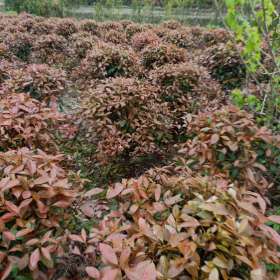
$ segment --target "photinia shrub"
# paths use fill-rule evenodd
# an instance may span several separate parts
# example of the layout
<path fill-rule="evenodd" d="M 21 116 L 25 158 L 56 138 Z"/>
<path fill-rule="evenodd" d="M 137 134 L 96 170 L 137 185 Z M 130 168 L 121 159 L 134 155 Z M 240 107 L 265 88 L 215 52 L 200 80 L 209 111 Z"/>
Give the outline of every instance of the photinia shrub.
<path fill-rule="evenodd" d="M 159 43 L 161 44 L 153 45 L 149 45 L 144 48 L 141 53 L 141 62 L 142 64 L 145 68 L 150 70 L 168 63 L 176 64 L 184 62 L 187 60 L 187 55 L 185 50 L 177 47 L 175 45 L 169 44 Z"/>
<path fill-rule="evenodd" d="M 28 95 L 23 93 L 13 93 L 4 95 L 0 100 L 0 150 L 3 151 L 18 147 L 23 147 L 51 149 L 55 148 L 53 137 L 51 132 L 58 128 L 59 124 L 64 120 L 64 116 L 53 109 L 47 107 L 42 103 L 32 98 Z"/>
<path fill-rule="evenodd" d="M 146 31 L 144 32 L 136 33 L 131 39 L 131 43 L 132 47 L 138 51 L 142 50 L 144 48 L 149 45 L 158 44 L 159 44 L 160 40 L 160 39 L 154 32 L 150 31 Z"/>
<path fill-rule="evenodd" d="M 117 206 L 114 210 L 109 210 L 98 225 L 92 229 L 88 235 L 84 231 L 80 235 L 74 234 L 69 235 L 69 239 L 77 245 L 71 250 L 77 254 L 88 256 L 86 271 L 89 276 L 97 279 L 101 278 L 116 279 L 121 278 L 138 279 L 189 279 L 237 279 L 243 277 L 255 279 L 256 274 L 264 279 L 267 275 L 262 262 L 279 263 L 279 252 L 277 248 L 280 244 L 280 237 L 278 233 L 264 223 L 272 220 L 280 222 L 278 216 L 265 216 L 266 202 L 256 193 L 237 190 L 231 184 L 220 186 L 213 177 L 203 177 L 184 169 L 176 169 L 171 166 L 160 169 L 153 169 L 136 179 L 123 180 L 110 187 L 106 194 L 106 201 L 116 200 Z M 98 194 L 98 189 L 93 189 L 85 195 Z"/>
<path fill-rule="evenodd" d="M 170 110 L 177 121 L 189 113 L 195 113 L 201 110 L 206 110 L 208 105 L 212 103 L 213 106 L 222 101 L 222 92 L 218 83 L 212 80 L 206 69 L 194 63 L 188 62 L 189 63 L 171 64 L 167 64 L 157 68 L 149 73 L 149 76 L 154 85 L 160 86 L 161 90 L 160 95 L 163 100 L 168 103 Z"/>
<path fill-rule="evenodd" d="M 99 159 L 106 162 L 111 159 L 120 156 L 124 158 L 130 159 L 136 156 L 151 154 L 156 152 L 160 152 L 160 146 L 166 144 L 169 138 L 168 131 L 171 124 L 168 116 L 169 114 L 168 109 L 158 96 L 158 88 L 147 83 L 133 79 L 116 78 L 107 80 L 90 91 L 85 99 L 83 105 L 84 111 L 82 119 L 84 123 L 88 137 L 96 143 L 98 155 Z"/>
<path fill-rule="evenodd" d="M 67 85 L 66 74 L 63 70 L 54 68 L 49 66 L 45 64 L 30 64 L 23 68 L 14 70 L 11 74 L 11 78 L 6 80 L 4 86 L 7 91 L 18 92 L 25 92 L 30 94 L 34 98 L 43 101 L 48 101 L 52 99 L 56 98 L 65 92 Z"/>
<path fill-rule="evenodd" d="M 1 279 L 6 279 L 13 268 L 18 269 L 23 275 L 26 273 L 32 273 L 32 279 L 50 279 L 54 273 L 54 267 L 55 258 L 63 253 L 62 244 L 63 232 L 59 231 L 60 223 L 69 218 L 69 207 L 78 193 L 79 182 L 71 183 L 68 178 L 69 174 L 59 166 L 64 156 L 58 154 L 54 155 L 49 155 L 41 150 L 33 151 L 26 148 L 21 149 L 11 150 L 5 153 L 0 153 L 0 238 L 0 273 Z"/>
<path fill-rule="evenodd" d="M 119 77 L 117 76 L 127 77 L 135 75 L 139 72 L 139 65 L 136 54 L 132 50 L 128 49 L 124 49 L 120 47 L 115 46 L 111 44 L 100 43 L 95 46 L 92 50 L 88 52 L 86 57 L 82 60 L 80 65 L 74 73 L 75 77 L 76 75 L 78 79 L 86 80 L 97 79 L 103 79 L 113 77 Z"/>
<path fill-rule="evenodd" d="M 208 69 L 212 77 L 221 83 L 221 84 L 225 90 L 229 90 L 240 87 L 244 84 L 246 76 L 246 71 L 245 66 L 241 58 L 240 53 L 238 53 L 231 43 L 226 44 L 222 43 L 217 45 L 212 46 L 206 49 L 201 56 L 200 63 Z"/>
<path fill-rule="evenodd" d="M 266 178 L 267 170 L 273 161 L 274 155 L 272 151 L 280 147 L 280 141 L 279 136 L 275 136 L 265 127 L 258 127 L 255 123 L 252 115 L 233 106 L 231 106 L 209 113 L 201 113 L 189 123 L 188 129 L 188 133 L 195 137 L 182 145 L 179 152 L 186 158 L 194 169 L 201 170 L 207 174 L 220 173 L 224 173 L 233 180 L 247 189 L 256 190 L 262 193 L 267 192 L 272 186 L 273 178 Z M 266 156 L 266 161 L 263 160 Z"/>

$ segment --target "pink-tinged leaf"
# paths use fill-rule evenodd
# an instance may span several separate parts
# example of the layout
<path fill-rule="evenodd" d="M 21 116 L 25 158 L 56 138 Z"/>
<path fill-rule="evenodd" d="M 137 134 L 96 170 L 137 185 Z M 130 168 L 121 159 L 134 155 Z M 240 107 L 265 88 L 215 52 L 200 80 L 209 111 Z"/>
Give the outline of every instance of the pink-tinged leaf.
<path fill-rule="evenodd" d="M 200 205 L 200 208 L 204 210 L 206 210 L 210 212 L 212 212 L 217 215 L 221 215 L 225 216 L 230 214 L 225 206 L 225 205 L 218 203 L 207 203 Z"/>
<path fill-rule="evenodd" d="M 36 166 L 36 162 L 35 162 L 31 160 L 30 159 L 27 163 L 27 168 L 29 169 L 30 175 L 34 175 L 36 172 L 37 168 Z"/>
<path fill-rule="evenodd" d="M 17 238 L 22 237 L 27 235 L 33 231 L 34 230 L 30 228 L 26 228 L 22 230 L 21 230 L 16 233 L 16 236 Z"/>
<path fill-rule="evenodd" d="M 279 224 L 280 224 L 280 216 L 272 215 L 273 216 L 269 216 L 268 219 L 273 222 Z"/>
<path fill-rule="evenodd" d="M 86 229 L 82 229 L 81 234 L 81 236 L 84 242 L 86 243 L 87 239 L 87 234 L 85 230 Z"/>
<path fill-rule="evenodd" d="M 40 243 L 40 240 L 38 238 L 34 238 L 29 240 L 24 244 L 27 246 L 34 246 L 36 244 Z"/>
<path fill-rule="evenodd" d="M 53 204 L 52 206 L 62 208 L 66 209 L 65 208 L 69 207 L 69 206 L 71 203 L 71 201 L 70 201 L 63 200 L 59 201 Z"/>
<path fill-rule="evenodd" d="M 118 260 L 116 255 L 112 247 L 104 243 L 101 243 L 99 246 L 100 251 L 102 255 L 102 257 L 110 263 L 114 265 L 118 265 Z"/>
<path fill-rule="evenodd" d="M 95 188 L 93 189 L 92 189 L 86 192 L 83 196 L 86 197 L 90 197 L 101 193 L 105 190 L 101 188 Z"/>
<path fill-rule="evenodd" d="M 118 269 L 112 269 L 110 268 L 102 271 L 102 276 L 101 280 L 114 280 L 118 279 L 118 275 L 120 274 L 120 270 Z"/>
<path fill-rule="evenodd" d="M 9 211 L 18 215 L 19 217 L 20 212 L 18 207 L 16 205 L 9 201 L 5 201 L 5 204 Z"/>
<path fill-rule="evenodd" d="M 16 238 L 14 234 L 12 232 L 8 231 L 4 231 L 3 233 L 3 237 L 4 236 L 6 240 L 12 241 L 16 240 Z"/>
<path fill-rule="evenodd" d="M 1 280 L 3 280 L 7 279 L 11 272 L 13 267 L 12 264 L 13 263 L 9 263 L 4 270 L 1 276 Z"/>
<path fill-rule="evenodd" d="M 51 255 L 50 254 L 49 247 L 42 247 L 41 250 L 42 256 L 49 261 L 52 261 Z"/>
<path fill-rule="evenodd" d="M 100 277 L 100 273 L 95 267 L 89 266 L 85 268 L 86 272 L 87 272 L 88 276 L 92 277 L 90 278 L 99 279 Z"/>
<path fill-rule="evenodd" d="M 129 280 L 156 280 L 157 276 L 157 273 L 156 268 L 153 262 L 149 261 L 144 261 L 142 262 L 137 264 L 135 267 L 128 269 L 125 270 L 126 276 L 127 276 Z"/>
<path fill-rule="evenodd" d="M 81 242 L 79 243 L 84 243 L 84 241 L 82 237 L 78 235 L 70 234 L 69 237 L 72 241 Z"/>
<path fill-rule="evenodd" d="M 26 207 L 32 202 L 33 198 L 31 198 L 23 200 L 19 206 L 19 209 Z"/>
<path fill-rule="evenodd" d="M 114 188 L 109 188 L 107 192 L 106 198 L 109 199 L 111 199 L 117 196 L 123 191 L 124 187 L 122 184 L 118 183 L 116 183 Z"/>
<path fill-rule="evenodd" d="M 5 192 L 6 191 L 14 187 L 19 185 L 20 184 L 19 180 L 15 179 L 16 180 L 12 180 L 5 184 L 1 189 L 1 191 Z"/>
<path fill-rule="evenodd" d="M 131 250 L 128 246 L 127 248 L 123 249 L 120 256 L 120 267 L 123 269 L 127 268 L 129 260 L 130 254 L 131 254 Z"/>
<path fill-rule="evenodd" d="M 33 183 L 35 185 L 41 185 L 49 182 L 49 177 L 45 175 L 43 176 L 42 176 L 36 179 Z"/>
<path fill-rule="evenodd" d="M 250 272 L 250 279 L 255 280 L 262 280 L 267 279 L 266 274 L 266 273 L 263 268 L 260 267 L 260 268 L 255 269 Z"/>
<path fill-rule="evenodd" d="M 260 225 L 260 227 L 266 234 L 267 232 L 269 236 L 270 234 L 271 239 L 279 246 L 280 246 L 280 236 L 275 230 L 268 226 L 264 225 Z"/>
<path fill-rule="evenodd" d="M 211 136 L 210 143 L 212 145 L 216 144 L 219 140 L 220 138 L 218 134 L 214 134 Z"/>
<path fill-rule="evenodd" d="M 29 261 L 29 257 L 28 253 L 26 254 L 21 258 L 19 260 L 17 263 L 17 268 L 18 266 L 19 270 L 21 270 L 25 269 L 28 265 Z"/>
<path fill-rule="evenodd" d="M 160 200 L 161 192 L 161 186 L 159 185 L 158 184 L 155 190 L 155 200 L 158 201 Z"/>
<path fill-rule="evenodd" d="M 154 240 L 156 240 L 156 238 L 152 231 L 150 226 L 143 218 L 139 218 L 138 222 L 139 228 L 139 229 L 143 235 L 145 235 L 150 238 Z"/>
<path fill-rule="evenodd" d="M 31 271 L 35 271 L 33 270 L 37 269 L 38 265 L 38 263 L 40 260 L 40 251 L 38 248 L 34 250 L 30 256 L 29 263 L 29 267 Z"/>
<path fill-rule="evenodd" d="M 29 191 L 25 191 L 23 192 L 22 193 L 22 197 L 23 199 L 27 199 L 31 197 L 32 195 L 33 194 Z"/>

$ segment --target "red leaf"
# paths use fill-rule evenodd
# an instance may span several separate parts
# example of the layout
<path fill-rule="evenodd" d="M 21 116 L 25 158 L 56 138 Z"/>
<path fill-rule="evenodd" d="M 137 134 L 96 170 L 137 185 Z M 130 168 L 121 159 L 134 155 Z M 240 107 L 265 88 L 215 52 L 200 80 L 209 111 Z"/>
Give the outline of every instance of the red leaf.
<path fill-rule="evenodd" d="M 104 243 L 101 243 L 99 246 L 100 251 L 105 260 L 106 260 L 110 263 L 116 265 L 118 265 L 118 260 L 116 255 L 112 247 Z"/>
<path fill-rule="evenodd" d="M 88 275 L 92 278 L 96 278 L 96 279 L 100 278 L 100 273 L 95 267 L 89 266 L 85 268 L 86 271 Z"/>
<path fill-rule="evenodd" d="M 29 261 L 29 267 L 31 271 L 35 271 L 33 270 L 37 269 L 39 260 L 40 260 L 40 252 L 38 248 L 34 250 L 31 255 Z"/>

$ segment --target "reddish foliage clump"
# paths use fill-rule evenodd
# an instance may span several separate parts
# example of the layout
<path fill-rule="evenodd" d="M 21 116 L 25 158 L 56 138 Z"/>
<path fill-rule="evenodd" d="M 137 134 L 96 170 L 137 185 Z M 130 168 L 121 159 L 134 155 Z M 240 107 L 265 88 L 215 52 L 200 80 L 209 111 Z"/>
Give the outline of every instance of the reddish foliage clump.
<path fill-rule="evenodd" d="M 98 79 L 102 79 L 112 77 L 116 77 L 120 76 L 127 77 L 135 75 L 139 72 L 139 66 L 136 54 L 132 50 L 128 49 L 127 50 L 110 44 L 101 43 L 95 46 L 92 50 L 88 52 L 86 57 L 82 60 L 80 65 L 77 70 L 73 73 L 79 79 L 85 80 Z"/>
<path fill-rule="evenodd" d="M 270 151 L 272 146 L 280 148 L 280 142 L 279 137 L 273 136 L 271 132 L 265 127 L 259 128 L 255 123 L 252 116 L 246 112 L 232 106 L 209 113 L 202 113 L 189 123 L 188 132 L 195 136 L 193 139 L 188 141 L 181 146 L 180 153 L 187 159 L 194 169 L 199 170 L 207 170 L 207 173 L 214 174 L 224 173 L 233 180 L 237 180 L 239 185 L 244 186 L 248 189 L 258 190 L 264 193 L 272 186 L 265 176 L 269 164 L 265 166 L 261 163 L 258 154 L 263 148 L 269 163 L 269 159 L 273 155 Z"/>
<path fill-rule="evenodd" d="M 0 211 L 1 215 L 0 220 L 0 229 L 2 236 L 0 243 L 1 249 L 0 257 L 1 261 L 2 279 L 9 274 L 14 265 L 21 271 L 28 269 L 32 273 L 33 279 L 49 279 L 54 271 L 54 257 L 61 254 L 63 250 L 61 246 L 61 237 L 53 236 L 61 221 L 68 219 L 69 215 L 66 210 L 71 204 L 77 194 L 78 189 L 75 190 L 75 186 L 69 182 L 67 172 L 59 166 L 59 162 L 63 159 L 63 155 L 48 155 L 40 150 L 33 152 L 25 148 L 17 150 L 11 150 L 5 153 L 0 153 Z"/>
<path fill-rule="evenodd" d="M 215 275 L 223 275 L 225 279 L 239 275 L 239 271 L 243 268 L 244 275 L 251 276 L 258 274 L 266 276 L 266 272 L 262 265 L 264 261 L 271 263 L 279 263 L 279 253 L 276 247 L 280 245 L 280 236 L 272 229 L 264 224 L 270 220 L 280 220 L 277 216 L 266 217 L 264 213 L 266 206 L 265 202 L 257 193 L 238 191 L 229 184 L 220 188 L 215 179 L 208 177 L 202 177 L 187 170 L 168 167 L 158 170 L 151 170 L 142 176 L 136 179 L 125 180 L 110 187 L 106 195 L 107 201 L 115 200 L 119 203 L 117 210 L 111 210 L 97 227 L 93 228 L 91 234 L 72 235 L 68 237 L 76 243 L 76 254 L 87 254 L 93 251 L 102 257 L 97 259 L 94 254 L 85 271 L 92 277 L 109 277 L 113 275 L 130 279 L 179 279 L 186 276 L 195 279 L 211 279 Z M 94 189 L 87 194 L 98 193 L 98 189 Z M 82 249 L 82 245 L 87 249 Z"/>
<path fill-rule="evenodd" d="M 153 32 L 149 31 L 145 31 L 145 32 L 136 33 L 131 39 L 131 43 L 133 47 L 134 48 L 139 51 L 149 45 L 157 44 L 160 42 L 160 38 Z"/>
<path fill-rule="evenodd" d="M 18 94 L 12 94 L 6 95 L 0 99 L 0 137 L 1 135 L 0 144 L 1 150 L 7 150 L 11 148 L 19 147 L 42 148 L 46 149 L 55 147 L 52 137 L 51 131 L 58 127 L 59 123 L 64 119 L 63 115 L 58 113 L 56 110 L 48 108 L 43 104 L 38 101 L 33 99 L 27 95 L 22 93 Z"/>
<path fill-rule="evenodd" d="M 11 73 L 10 79 L 7 79 L 3 85 L 6 91 L 11 92 L 24 92 L 29 93 L 32 97 L 42 101 L 48 101 L 55 98 L 64 93 L 67 85 L 66 76 L 65 72 L 59 69 L 53 68 L 45 64 L 29 64 L 28 66 L 20 69 L 13 70 Z"/>
<path fill-rule="evenodd" d="M 174 45 L 168 44 L 158 44 L 156 45 L 149 45 L 144 48 L 141 53 L 141 62 L 144 67 L 148 69 L 153 69 L 155 68 L 169 63 L 176 64 L 184 62 L 187 60 L 187 55 L 185 50 L 183 49 L 178 48 Z"/>

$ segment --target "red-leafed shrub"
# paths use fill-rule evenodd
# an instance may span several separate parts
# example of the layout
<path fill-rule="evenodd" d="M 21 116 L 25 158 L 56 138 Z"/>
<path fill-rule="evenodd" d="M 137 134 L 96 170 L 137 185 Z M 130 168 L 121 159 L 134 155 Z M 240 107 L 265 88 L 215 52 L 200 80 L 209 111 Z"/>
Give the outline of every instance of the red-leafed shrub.
<path fill-rule="evenodd" d="M 15 33 L 6 33 L 4 40 L 3 40 L 9 51 L 10 52 L 17 57 L 25 61 L 27 61 L 31 52 L 33 43 L 33 38 L 29 33 L 17 32 Z"/>
<path fill-rule="evenodd" d="M 95 20 L 91 20 L 88 19 L 80 21 L 80 29 L 81 31 L 85 31 L 97 36 L 99 35 L 99 25 Z"/>
<path fill-rule="evenodd" d="M 31 30 L 30 32 L 35 35 L 39 35 L 38 36 L 50 34 L 54 32 L 56 26 L 54 21 L 52 19 L 48 19 L 42 18 L 44 19 L 37 22 L 37 23 L 33 25 Z"/>
<path fill-rule="evenodd" d="M 176 64 L 184 62 L 187 60 L 187 55 L 185 50 L 177 47 L 175 45 L 167 44 L 159 44 L 155 45 L 148 45 L 141 53 L 141 62 L 144 67 L 148 69 L 152 69 L 169 63 Z"/>
<path fill-rule="evenodd" d="M 127 25 L 126 24 L 125 30 L 128 39 L 132 38 L 132 36 L 136 34 L 137 33 L 138 33 L 146 31 L 145 29 L 142 25 L 134 23 L 132 23 Z"/>
<path fill-rule="evenodd" d="M 174 44 L 178 47 L 183 48 L 189 49 L 187 48 L 192 48 L 193 44 L 192 35 L 189 28 L 180 28 L 182 29 L 174 30 L 170 30 L 164 34 L 163 35 L 163 39 L 165 42 Z"/>
<path fill-rule="evenodd" d="M 12 94 L 4 95 L 0 100 L 0 150 L 7 150 L 11 148 L 21 147 L 40 148 L 46 149 L 55 147 L 51 132 L 57 129 L 60 122 L 64 119 L 63 115 L 59 114 L 56 110 L 48 108 L 43 104 L 38 101 L 33 99 L 26 94 L 21 93 L 17 94 Z"/>
<path fill-rule="evenodd" d="M 60 224 L 65 220 L 69 218 L 69 207 L 73 201 L 78 191 L 79 183 L 71 182 L 68 178 L 69 174 L 59 166 L 63 158 L 63 155 L 49 155 L 40 150 L 33 152 L 25 148 L 17 150 L 11 150 L 5 153 L 0 153 L 0 192 L 1 196 L 0 209 L 0 244 L 1 250 L 0 257 L 1 261 L 0 268 L 0 274 L 2 279 L 6 279 L 14 266 L 24 274 L 26 272 L 32 272 L 32 279 L 51 279 L 54 272 L 54 259 L 63 253 L 61 238 Z"/>
<path fill-rule="evenodd" d="M 40 100 L 49 101 L 53 97 L 57 97 L 63 93 L 64 93 L 67 86 L 66 75 L 64 71 L 60 69 L 53 68 L 45 64 L 30 64 L 26 67 L 21 69 L 15 70 L 11 73 L 11 78 L 5 81 L 4 87 L 5 87 L 7 91 L 20 92 L 24 92 L 29 93 L 32 97 Z"/>
<path fill-rule="evenodd" d="M 134 48 L 139 51 L 143 49 L 145 47 L 149 45 L 157 44 L 160 42 L 160 38 L 153 32 L 149 31 L 145 31 L 145 32 L 136 33 L 131 39 L 131 43 L 133 47 Z"/>
<path fill-rule="evenodd" d="M 60 64 L 64 64 L 66 63 L 68 58 L 69 52 L 67 41 L 63 36 L 61 36 L 54 34 L 50 34 L 48 35 L 42 35 L 37 38 L 36 39 L 34 43 L 32 52 L 31 59 L 33 63 L 46 63 L 52 65 Z"/>
<path fill-rule="evenodd" d="M 221 28 L 216 28 L 218 29 L 208 30 L 204 31 L 203 36 L 203 41 L 204 45 L 208 47 L 214 45 L 222 43 L 226 43 L 225 44 L 231 39 L 231 35 L 229 31 L 226 30 Z"/>
<path fill-rule="evenodd" d="M 71 46 L 73 52 L 73 56 L 80 60 L 86 57 L 87 52 L 92 49 L 93 49 L 96 44 L 98 41 L 98 37 L 90 34 L 92 33 L 87 32 L 83 31 L 85 32 L 81 32 L 75 33 L 69 38 L 70 42 L 70 48 Z"/>
<path fill-rule="evenodd" d="M 265 217 L 266 203 L 257 193 L 239 191 L 229 184 L 221 188 L 216 180 L 211 177 L 202 177 L 183 170 L 166 167 L 160 170 L 153 169 L 137 179 L 124 180 L 108 189 L 106 196 L 108 203 L 114 199 L 118 204 L 117 210 L 110 211 L 97 226 L 92 229 L 91 234 L 69 235 L 69 239 L 76 244 L 74 252 L 88 257 L 86 271 L 91 277 L 99 278 L 111 276 L 132 279 L 213 279 L 221 275 L 226 279 L 234 279 L 240 276 L 253 279 L 255 275 L 261 275 L 264 280 L 267 275 L 262 262 L 279 264 L 279 253 L 277 248 L 280 244 L 280 237 L 277 232 L 265 224 L 268 220 L 279 220 L 277 216 Z M 96 258 L 96 254 L 102 258 Z"/>
<path fill-rule="evenodd" d="M 119 157 L 131 159 L 136 156 L 147 155 L 160 152 L 160 146 L 166 144 L 168 139 L 168 131 L 170 123 L 166 106 L 158 97 L 158 88 L 150 85 L 149 83 L 141 82 L 135 79 L 131 79 L 115 78 L 117 79 L 108 80 L 102 84 L 98 85 L 97 88 L 88 93 L 87 97 L 84 101 L 84 109 L 83 118 L 87 135 L 97 146 L 98 157 L 103 161 L 107 161 Z"/>
<path fill-rule="evenodd" d="M 245 66 L 241 58 L 240 54 L 232 44 L 226 44 L 220 43 L 222 44 L 215 45 L 211 47 L 207 48 L 200 58 L 200 63 L 208 69 L 213 78 L 220 82 L 224 89 L 231 89 L 240 87 L 244 83 L 246 76 L 246 71 Z"/>
<path fill-rule="evenodd" d="M 179 29 L 183 26 L 182 25 L 180 22 L 173 20 L 168 20 L 170 21 L 166 21 L 160 24 L 160 26 L 162 26 L 164 28 L 173 29 L 171 30 Z"/>
<path fill-rule="evenodd" d="M 212 80 L 206 69 L 193 63 L 183 63 L 179 64 L 167 64 L 151 71 L 149 76 L 154 85 L 161 87 L 160 96 L 162 101 L 167 103 L 174 120 L 174 129 L 183 132 L 187 123 L 185 123 L 187 115 L 191 113 L 196 113 L 202 110 L 206 110 L 210 107 L 214 108 L 221 105 L 222 99 L 222 93 L 219 84 Z"/>
<path fill-rule="evenodd" d="M 123 27 L 121 23 L 113 21 L 104 21 L 106 22 L 101 22 L 99 25 L 100 32 L 109 32 L 107 31 L 113 30 L 121 32 L 123 31 Z"/>
<path fill-rule="evenodd" d="M 277 148 L 279 157 L 280 139 L 273 135 L 267 128 L 263 127 L 259 128 L 255 123 L 253 117 L 246 112 L 242 111 L 235 107 L 226 107 L 223 109 L 208 113 L 203 113 L 199 115 L 189 123 L 188 129 L 188 133 L 194 135 L 193 139 L 188 141 L 180 146 L 180 152 L 192 165 L 192 169 L 203 170 L 207 170 L 207 174 L 223 173 L 248 189 L 258 190 L 263 193 L 273 186 L 271 184 L 274 180 L 273 176 L 269 177 L 269 169 L 278 164 L 275 159 Z"/>
<path fill-rule="evenodd" d="M 139 72 L 139 67 L 137 57 L 133 51 L 129 49 L 123 49 L 110 44 L 104 44 L 104 43 L 95 46 L 92 50 L 88 52 L 86 57 L 82 61 L 80 65 L 77 70 L 77 77 L 83 80 L 89 79 L 103 79 L 105 78 L 122 76 L 127 77 L 135 75 Z"/>
<path fill-rule="evenodd" d="M 122 31 L 112 29 L 105 32 L 102 32 L 102 36 L 101 36 L 104 41 L 110 43 L 115 44 L 119 45 L 117 44 L 125 45 L 127 42 L 126 34 Z"/>
<path fill-rule="evenodd" d="M 75 20 L 69 19 L 60 19 L 62 20 L 58 20 L 58 21 L 56 24 L 55 33 L 66 38 L 67 38 L 73 34 L 74 33 L 78 32 L 78 26 Z"/>

